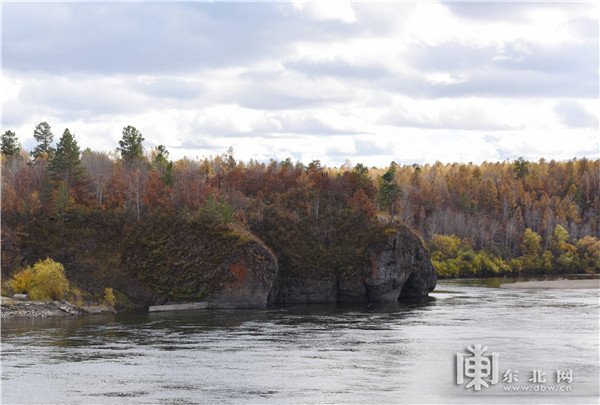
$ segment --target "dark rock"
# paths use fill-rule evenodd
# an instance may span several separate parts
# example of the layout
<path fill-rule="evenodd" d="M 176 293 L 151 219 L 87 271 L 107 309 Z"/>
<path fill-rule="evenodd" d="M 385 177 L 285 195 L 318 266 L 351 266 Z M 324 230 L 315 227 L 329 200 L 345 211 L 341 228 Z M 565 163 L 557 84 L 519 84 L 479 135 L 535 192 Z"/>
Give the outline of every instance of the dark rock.
<path fill-rule="evenodd" d="M 338 280 L 337 292 L 338 302 L 345 303 L 351 303 L 368 302 L 369 300 L 367 283 L 366 285 L 363 277 L 355 277 L 345 278 L 345 277 Z"/>
<path fill-rule="evenodd" d="M 279 292 L 279 282 L 280 276 L 276 277 L 276 278 L 272 288 L 268 295 L 267 299 L 267 303 L 268 305 L 273 304 L 275 304 L 277 300 Z"/>
<path fill-rule="evenodd" d="M 370 248 L 372 263 L 369 275 L 366 280 L 370 302 L 390 302 L 397 301 L 400 295 L 414 297 L 425 296 L 436 287 L 436 274 L 428 254 L 421 240 L 411 231 L 406 227 L 400 226 L 395 234 L 391 234 L 386 243 L 377 245 Z"/>
<path fill-rule="evenodd" d="M 370 248 L 371 266 L 369 273 L 365 280 L 369 302 L 394 302 L 398 300 L 403 286 L 409 275 L 402 266 L 402 256 L 406 254 L 403 250 L 399 248 L 398 238 L 398 234 L 393 234 L 386 243 L 377 245 Z"/>
<path fill-rule="evenodd" d="M 399 226 L 396 231 L 387 231 L 385 240 L 369 247 L 368 251 L 370 262 L 363 271 L 347 276 L 332 275 L 315 279 L 307 277 L 294 277 L 294 269 L 287 269 L 287 274 L 280 274 L 276 287 L 271 293 L 269 303 L 291 304 L 298 303 L 369 302 L 396 302 L 401 297 L 420 297 L 425 296 L 436 287 L 436 274 L 423 243 L 414 233 L 404 226 Z M 311 272 L 302 271 L 306 274 L 319 274 L 319 271 Z"/>
<path fill-rule="evenodd" d="M 134 278 L 125 274 L 118 278 L 113 278 L 104 285 L 109 285 L 114 286 L 114 289 L 123 293 L 131 300 L 131 308 L 138 309 L 146 308 L 150 305 L 160 305 L 168 300 L 162 296 L 156 296 L 150 289 Z"/>
<path fill-rule="evenodd" d="M 167 305 L 196 302 L 207 302 L 211 308 L 240 308 L 263 307 L 267 305 L 268 296 L 275 283 L 278 271 L 278 262 L 274 254 L 257 238 L 245 230 L 237 226 L 178 217 L 160 216 L 154 222 L 146 221 L 132 228 L 122 249 L 122 263 L 128 283 L 122 286 L 114 285 L 136 302 L 145 302 L 146 306 Z"/>
<path fill-rule="evenodd" d="M 436 276 L 427 252 L 419 238 L 405 226 L 390 228 L 375 222 L 360 221 L 360 217 L 345 217 L 332 225 L 330 235 L 319 239 L 304 230 L 319 225 L 309 222 L 301 226 L 292 218 L 276 217 L 272 223 L 264 223 L 262 236 L 280 257 L 280 261 L 262 241 L 240 227 L 193 218 L 163 214 L 148 216 L 145 221 L 132 222 L 114 215 L 97 212 L 83 219 L 71 218 L 72 228 L 64 241 L 57 238 L 50 247 L 43 236 L 52 232 L 55 226 L 41 222 L 40 231 L 32 230 L 33 237 L 19 250 L 27 260 L 23 263 L 32 263 L 41 258 L 50 257 L 64 264 L 69 280 L 85 291 L 102 294 L 105 287 L 111 287 L 127 306 L 137 308 L 155 305 L 184 303 L 205 301 L 210 307 L 227 308 L 263 307 L 270 303 L 390 302 L 398 300 L 399 296 L 416 297 L 425 296 L 435 287 Z M 366 230 L 354 236 L 351 231 L 357 227 Z M 51 308 L 64 314 L 64 310 Z M 352 225 L 343 229 L 344 224 Z"/>
<path fill-rule="evenodd" d="M 207 299 L 209 308 L 247 308 L 266 307 L 269 295 L 275 283 L 278 272 L 278 263 L 275 255 L 258 240 L 254 239 L 233 262 L 229 267 L 229 273 L 226 277 L 220 290 L 209 295 Z"/>
<path fill-rule="evenodd" d="M 334 276 L 326 278 L 312 279 L 305 279 L 284 275 L 280 275 L 278 285 L 278 293 L 274 303 L 283 304 L 293 304 L 324 303 L 337 302 L 337 282 Z"/>
<path fill-rule="evenodd" d="M 432 264 L 428 254 L 422 244 L 418 247 L 416 247 L 414 255 L 411 258 L 411 263 L 407 265 L 410 270 L 410 274 L 401 292 L 401 297 L 424 297 L 435 288 L 437 279 L 436 272 Z"/>

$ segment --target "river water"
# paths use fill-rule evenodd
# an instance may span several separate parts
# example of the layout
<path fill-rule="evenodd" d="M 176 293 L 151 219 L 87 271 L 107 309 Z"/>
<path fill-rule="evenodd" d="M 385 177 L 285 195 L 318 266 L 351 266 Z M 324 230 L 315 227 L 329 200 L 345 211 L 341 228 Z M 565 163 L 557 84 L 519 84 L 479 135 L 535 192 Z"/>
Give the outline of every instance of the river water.
<path fill-rule="evenodd" d="M 597 403 L 599 394 L 599 290 L 514 290 L 499 288 L 500 279 L 482 280 L 440 280 L 436 289 L 427 300 L 386 305 L 310 305 L 278 307 L 261 310 L 198 310 L 189 312 L 149 313 L 137 312 L 79 318 L 2 320 L 2 403 L 299 403 Z M 468 348 L 478 344 L 488 348 L 480 357 L 489 360 L 490 367 L 480 367 L 478 377 L 491 384 L 495 369 L 499 381 L 478 391 L 465 386 L 475 379 L 473 372 L 463 370 L 461 384 L 457 384 L 457 361 L 467 368 L 466 359 L 476 359 Z"/>

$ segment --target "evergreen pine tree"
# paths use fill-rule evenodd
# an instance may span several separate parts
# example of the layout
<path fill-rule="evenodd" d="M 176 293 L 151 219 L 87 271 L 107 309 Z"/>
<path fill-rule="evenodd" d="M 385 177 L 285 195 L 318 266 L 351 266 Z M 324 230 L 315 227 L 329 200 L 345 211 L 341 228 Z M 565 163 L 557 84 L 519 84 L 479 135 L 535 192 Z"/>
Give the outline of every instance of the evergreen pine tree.
<path fill-rule="evenodd" d="M 8 130 L 1 136 L 1 154 L 8 156 L 18 155 L 20 151 L 18 144 L 16 134 L 12 131 Z"/>
<path fill-rule="evenodd" d="M 52 175 L 54 180 L 63 180 L 68 186 L 72 181 L 76 181 L 80 179 L 84 170 L 81 164 L 80 155 L 80 150 L 74 137 L 67 128 L 64 132 L 58 144 L 54 155 L 50 162 L 48 169 Z"/>
<path fill-rule="evenodd" d="M 144 139 L 141 133 L 135 127 L 131 126 L 123 127 L 123 134 L 122 138 L 119 142 L 119 146 L 117 149 L 121 154 L 122 158 L 126 160 L 129 163 L 131 163 L 137 159 L 143 158 L 143 147 L 142 142 Z"/>
<path fill-rule="evenodd" d="M 378 201 L 381 209 L 385 209 L 389 210 L 391 221 L 394 222 L 394 206 L 400 194 L 400 189 L 398 185 L 394 180 L 394 178 L 396 171 L 396 163 L 392 162 L 387 172 L 381 177 L 381 181 L 379 189 Z"/>
<path fill-rule="evenodd" d="M 169 153 L 164 145 L 159 145 L 156 149 L 156 155 L 153 161 L 154 170 L 158 171 L 161 175 L 164 184 L 168 186 L 172 185 L 173 181 L 173 162 L 168 160 Z"/>
<path fill-rule="evenodd" d="M 515 175 L 517 179 L 521 179 L 530 174 L 530 163 L 522 158 L 524 157 L 519 157 L 513 164 L 513 172 Z"/>
<path fill-rule="evenodd" d="M 53 136 L 50 125 L 46 122 L 42 122 L 35 127 L 34 133 L 34 137 L 38 144 L 35 148 L 30 154 L 34 160 L 37 159 L 47 153 L 49 159 L 51 159 L 55 150 L 50 146 L 53 140 Z"/>

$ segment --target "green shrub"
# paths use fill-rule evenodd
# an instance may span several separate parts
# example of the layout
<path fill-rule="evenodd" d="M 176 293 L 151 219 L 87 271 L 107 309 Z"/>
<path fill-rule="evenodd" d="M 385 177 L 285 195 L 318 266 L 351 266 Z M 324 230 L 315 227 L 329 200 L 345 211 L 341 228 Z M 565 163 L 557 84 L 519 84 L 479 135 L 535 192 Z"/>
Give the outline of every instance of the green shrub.
<path fill-rule="evenodd" d="M 205 207 L 199 209 L 200 218 L 208 222 L 212 223 L 216 223 L 220 222 L 225 223 L 229 223 L 233 222 L 234 214 L 233 207 L 222 197 L 218 201 L 215 196 L 211 193 L 206 203 Z"/>

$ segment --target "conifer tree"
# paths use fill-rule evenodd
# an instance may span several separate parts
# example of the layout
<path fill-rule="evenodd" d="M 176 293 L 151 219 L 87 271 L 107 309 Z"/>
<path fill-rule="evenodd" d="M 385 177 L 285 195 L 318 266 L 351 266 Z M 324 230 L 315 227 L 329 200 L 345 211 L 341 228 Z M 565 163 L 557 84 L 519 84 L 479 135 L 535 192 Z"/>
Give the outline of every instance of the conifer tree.
<path fill-rule="evenodd" d="M 51 159 L 55 150 L 50 146 L 53 140 L 53 136 L 50 125 L 46 122 L 42 122 L 35 127 L 34 133 L 34 137 L 38 144 L 30 154 L 34 160 L 46 154 L 49 159 Z"/>
<path fill-rule="evenodd" d="M 143 158 L 143 147 L 142 142 L 144 139 L 140 131 L 138 131 L 134 126 L 128 126 L 123 128 L 123 134 L 122 138 L 119 142 L 119 146 L 117 149 L 121 154 L 122 158 L 126 160 L 128 163 L 132 163 L 137 159 Z"/>
<path fill-rule="evenodd" d="M 16 134 L 12 131 L 8 130 L 1 136 L 1 154 L 8 156 L 18 155 L 20 151 L 18 144 Z"/>
<path fill-rule="evenodd" d="M 159 172 L 165 185 L 170 186 L 173 182 L 173 163 L 167 159 L 169 155 L 168 151 L 164 145 L 159 145 L 155 151 L 155 155 L 153 161 L 153 169 Z"/>
<path fill-rule="evenodd" d="M 63 180 L 67 186 L 72 182 L 80 179 L 84 170 L 81 164 L 80 154 L 80 150 L 74 137 L 67 128 L 64 132 L 58 144 L 54 155 L 50 162 L 48 169 L 52 175 L 54 180 Z"/>
<path fill-rule="evenodd" d="M 379 189 L 378 201 L 380 205 L 381 209 L 385 209 L 389 210 L 391 221 L 394 222 L 394 206 L 400 194 L 400 189 L 398 185 L 394 180 L 394 178 L 396 171 L 396 163 L 393 161 L 388 170 L 381 178 L 381 183 Z"/>
<path fill-rule="evenodd" d="M 522 158 L 524 157 L 519 157 L 513 164 L 513 172 L 515 175 L 517 179 L 521 179 L 530 174 L 530 163 Z"/>

